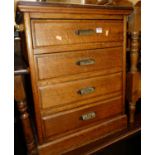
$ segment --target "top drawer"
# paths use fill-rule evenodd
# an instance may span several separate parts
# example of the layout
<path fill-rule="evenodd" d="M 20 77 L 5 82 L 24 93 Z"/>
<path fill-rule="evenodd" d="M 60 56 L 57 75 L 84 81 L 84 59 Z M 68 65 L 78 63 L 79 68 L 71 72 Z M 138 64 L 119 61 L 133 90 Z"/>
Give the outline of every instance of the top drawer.
<path fill-rule="evenodd" d="M 56 45 L 60 45 L 79 44 L 95 42 L 119 41 L 123 40 L 123 22 L 120 20 L 69 20 L 32 20 L 32 22 L 31 20 L 32 28 L 33 44 L 34 48 L 39 47 L 51 46 Z"/>

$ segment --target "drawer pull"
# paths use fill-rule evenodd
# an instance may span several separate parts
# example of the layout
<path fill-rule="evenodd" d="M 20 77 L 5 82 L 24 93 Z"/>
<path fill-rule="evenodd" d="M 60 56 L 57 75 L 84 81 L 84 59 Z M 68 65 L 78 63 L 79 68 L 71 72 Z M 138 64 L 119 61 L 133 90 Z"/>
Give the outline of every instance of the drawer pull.
<path fill-rule="evenodd" d="M 85 87 L 87 88 L 80 89 L 78 92 L 78 94 L 83 95 L 89 94 L 94 92 L 95 90 L 95 88 L 93 87 Z"/>
<path fill-rule="evenodd" d="M 75 34 L 80 36 L 81 35 L 91 35 L 96 33 L 96 31 L 92 29 L 88 29 L 84 30 L 77 30 L 76 29 Z"/>
<path fill-rule="evenodd" d="M 93 59 L 85 59 L 78 61 L 76 64 L 80 66 L 90 65 L 95 64 L 95 60 Z"/>
<path fill-rule="evenodd" d="M 80 119 L 86 121 L 92 119 L 96 117 L 96 113 L 94 112 L 91 112 L 81 115 Z"/>

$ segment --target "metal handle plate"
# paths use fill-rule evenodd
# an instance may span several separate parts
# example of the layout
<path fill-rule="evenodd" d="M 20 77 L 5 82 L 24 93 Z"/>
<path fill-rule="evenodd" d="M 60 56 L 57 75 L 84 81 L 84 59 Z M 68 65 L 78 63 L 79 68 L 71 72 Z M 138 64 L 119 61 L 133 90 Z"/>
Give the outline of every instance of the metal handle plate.
<path fill-rule="evenodd" d="M 96 113 L 94 112 L 91 112 L 81 115 L 80 119 L 85 121 L 88 120 L 92 119 L 96 117 Z"/>
<path fill-rule="evenodd" d="M 87 58 L 89 59 L 84 59 L 77 62 L 76 64 L 80 66 L 83 66 L 95 64 L 95 60 L 93 59 Z"/>
<path fill-rule="evenodd" d="M 87 29 L 83 30 L 76 30 L 75 33 L 77 35 L 91 35 L 96 33 L 96 31 L 92 29 Z"/>
<path fill-rule="evenodd" d="M 83 95 L 89 94 L 94 92 L 95 90 L 95 88 L 93 87 L 85 87 L 87 88 L 80 89 L 78 92 L 78 94 Z"/>

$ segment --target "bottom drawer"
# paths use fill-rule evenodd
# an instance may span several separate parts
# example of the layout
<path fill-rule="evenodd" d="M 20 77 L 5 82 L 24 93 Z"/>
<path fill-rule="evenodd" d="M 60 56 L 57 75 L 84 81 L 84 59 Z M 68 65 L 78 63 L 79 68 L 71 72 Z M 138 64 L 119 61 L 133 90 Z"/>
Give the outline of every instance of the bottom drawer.
<path fill-rule="evenodd" d="M 71 134 L 60 139 L 55 140 L 45 144 L 41 145 L 38 147 L 39 153 L 39 155 L 55 155 L 62 154 L 69 151 L 92 142 L 100 138 L 102 138 L 106 136 L 107 135 L 112 134 L 123 129 L 127 127 L 127 119 L 126 115 L 122 115 L 122 116 L 115 117 L 115 118 L 110 120 L 106 122 L 102 122 L 98 124 L 84 130 L 82 130 L 73 134 Z"/>
<path fill-rule="evenodd" d="M 98 121 L 108 119 L 116 116 L 122 113 L 123 113 L 123 108 L 122 97 L 116 97 L 114 98 L 109 100 L 103 101 L 97 102 L 99 103 L 94 103 L 88 108 L 79 108 L 63 112 L 54 115 L 43 117 L 43 122 L 45 134 L 45 138 L 46 138 L 54 139 L 58 134 L 60 138 L 61 134 L 65 135 L 64 134 L 65 132 L 80 128 L 91 124 Z"/>

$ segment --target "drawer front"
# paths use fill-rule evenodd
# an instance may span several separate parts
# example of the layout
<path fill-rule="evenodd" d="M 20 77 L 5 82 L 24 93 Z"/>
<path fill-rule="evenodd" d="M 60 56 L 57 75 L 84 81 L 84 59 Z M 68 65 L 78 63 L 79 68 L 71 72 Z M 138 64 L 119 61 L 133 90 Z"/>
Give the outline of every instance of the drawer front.
<path fill-rule="evenodd" d="M 102 138 L 110 134 L 113 134 L 118 131 L 125 129 L 127 126 L 127 119 L 126 115 L 122 115 L 105 122 L 101 122 L 100 124 L 94 125 L 91 127 L 72 134 L 64 137 L 58 140 L 54 140 L 48 143 L 46 143 L 43 145 L 39 146 L 39 154 L 42 155 L 56 155 L 65 153 L 69 151 L 70 149 L 70 151 L 87 144 L 94 141 L 94 142 L 98 139 Z M 88 154 L 87 152 L 86 154 Z"/>
<path fill-rule="evenodd" d="M 39 47 L 49 46 L 56 45 L 77 44 L 101 42 L 106 41 L 119 41 L 123 40 L 123 22 L 120 20 L 69 20 L 32 20 L 31 22 L 32 28 L 33 44 L 34 48 Z"/>
<path fill-rule="evenodd" d="M 103 70 L 110 69 L 115 67 L 120 68 L 119 72 L 120 70 L 121 72 L 122 64 L 122 49 L 123 48 L 119 47 L 118 48 L 100 49 L 96 50 L 92 50 L 75 52 L 58 53 L 54 54 L 47 54 L 39 56 L 36 56 L 37 67 L 38 73 L 38 77 L 40 80 L 50 78 L 67 75 L 76 74 L 92 71 L 100 70 L 101 69 Z"/>
<path fill-rule="evenodd" d="M 45 130 L 45 136 L 48 137 L 55 136 L 58 134 L 64 133 L 71 130 L 77 129 L 90 124 L 97 121 L 110 118 L 122 113 L 123 109 L 122 98 L 120 97 L 118 97 L 108 101 L 101 101 L 101 103 L 95 103 L 96 106 L 91 107 L 84 109 L 72 110 L 68 112 L 67 112 L 52 116 L 48 116 L 43 118 L 43 122 Z M 61 128 L 60 126 L 61 123 Z"/>
<path fill-rule="evenodd" d="M 120 91 L 122 90 L 122 75 L 121 73 L 117 73 L 115 74 L 92 78 L 63 83 L 50 85 L 41 87 L 39 87 L 40 96 L 41 104 L 41 108 L 43 109 L 55 107 L 68 105 L 69 104 L 76 104 L 73 102 L 79 101 L 100 95 L 105 95 L 109 93 Z"/>

